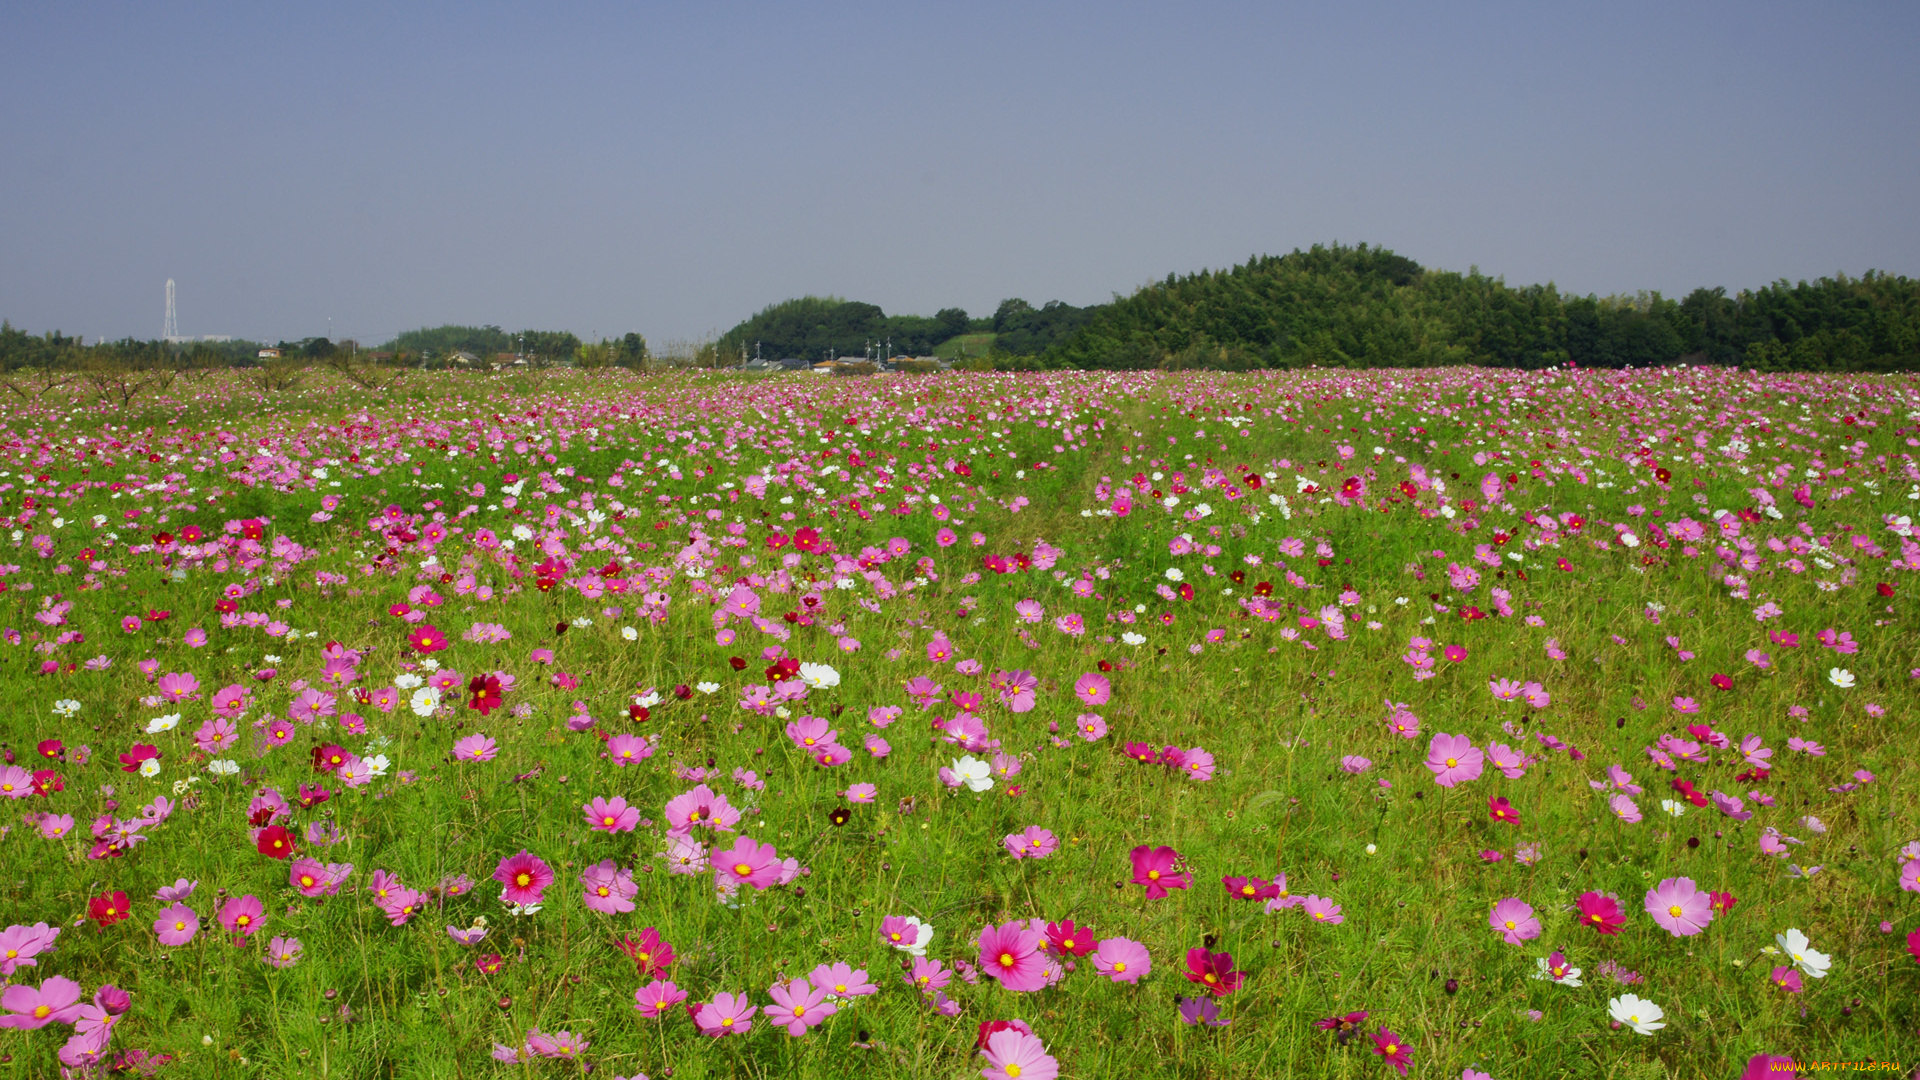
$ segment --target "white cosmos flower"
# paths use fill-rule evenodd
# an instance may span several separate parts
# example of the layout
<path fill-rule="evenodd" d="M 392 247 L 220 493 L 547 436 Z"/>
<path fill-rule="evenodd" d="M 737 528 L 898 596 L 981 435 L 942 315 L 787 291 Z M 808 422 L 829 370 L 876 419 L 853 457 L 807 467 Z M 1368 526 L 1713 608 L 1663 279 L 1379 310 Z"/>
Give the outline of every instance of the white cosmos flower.
<path fill-rule="evenodd" d="M 362 762 L 367 774 L 370 778 L 378 778 L 385 775 L 392 764 L 385 754 L 377 754 L 371 757 L 364 758 Z"/>
<path fill-rule="evenodd" d="M 639 635 L 636 628 L 629 626 L 622 628 L 621 633 L 622 638 L 627 641 L 636 641 Z"/>
<path fill-rule="evenodd" d="M 149 758 L 142 761 L 138 770 L 141 776 L 152 778 L 160 772 L 161 767 L 158 759 Z"/>
<path fill-rule="evenodd" d="M 424 680 L 421 676 L 411 673 L 405 673 L 396 677 L 394 681 L 396 688 L 402 690 L 409 690 L 423 685 Z"/>
<path fill-rule="evenodd" d="M 238 763 L 229 759 L 217 759 L 208 764 L 207 771 L 213 775 L 225 776 L 237 774 L 240 770 Z"/>
<path fill-rule="evenodd" d="M 1663 811 L 1676 818 L 1682 816 L 1686 811 L 1686 806 L 1678 801 L 1670 799 L 1663 799 L 1661 803 L 1661 807 Z"/>
<path fill-rule="evenodd" d="M 720 688 L 720 684 L 712 682 L 701 682 L 696 684 L 695 689 L 704 694 L 710 695 L 716 692 Z"/>
<path fill-rule="evenodd" d="M 1178 567 L 1168 567 L 1165 572 L 1165 576 L 1168 581 L 1179 582 L 1184 579 L 1184 572 Z"/>
<path fill-rule="evenodd" d="M 1824 978 L 1832 962 L 1831 955 L 1811 950 L 1809 938 L 1796 928 L 1790 928 L 1782 934 L 1777 934 L 1775 940 L 1779 946 L 1801 971 L 1813 978 Z"/>
<path fill-rule="evenodd" d="M 982 792 L 993 787 L 990 764 L 968 755 L 953 761 L 952 772 L 973 792 Z"/>
<path fill-rule="evenodd" d="M 151 719 L 144 730 L 149 734 L 155 734 L 171 730 L 178 726 L 181 720 L 181 714 L 172 714 Z"/>
<path fill-rule="evenodd" d="M 53 705 L 53 711 L 58 715 L 65 717 L 70 717 L 77 714 L 82 708 L 80 701 L 72 699 L 59 699 Z"/>
<path fill-rule="evenodd" d="M 1636 535 L 1630 532 L 1623 531 L 1618 535 L 1619 542 L 1630 549 L 1640 546 L 1640 541 Z"/>
<path fill-rule="evenodd" d="M 1838 688 L 1852 688 L 1855 684 L 1855 678 L 1849 670 L 1836 667 L 1829 669 L 1828 680 Z"/>
<path fill-rule="evenodd" d="M 1664 1013 L 1659 1005 L 1631 994 L 1609 1000 L 1609 1013 L 1613 1020 L 1630 1027 L 1639 1034 L 1648 1035 L 1665 1026 L 1661 1019 Z"/>
<path fill-rule="evenodd" d="M 802 663 L 799 669 L 799 677 L 812 689 L 829 689 L 839 685 L 840 675 L 833 667 L 824 664 Z"/>
<path fill-rule="evenodd" d="M 417 716 L 424 717 L 431 716 L 440 703 L 440 691 L 430 686 L 422 686 L 414 691 L 409 701 L 410 708 Z"/>
<path fill-rule="evenodd" d="M 1121 635 L 1122 642 L 1130 646 L 1138 646 L 1144 644 L 1147 639 L 1142 635 L 1129 631 Z"/>

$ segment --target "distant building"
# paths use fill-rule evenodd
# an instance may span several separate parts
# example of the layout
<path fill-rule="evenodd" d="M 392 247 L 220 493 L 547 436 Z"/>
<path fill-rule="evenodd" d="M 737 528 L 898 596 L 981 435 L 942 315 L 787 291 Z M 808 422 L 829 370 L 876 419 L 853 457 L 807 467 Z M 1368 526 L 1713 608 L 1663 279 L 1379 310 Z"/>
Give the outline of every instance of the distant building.
<path fill-rule="evenodd" d="M 258 359 L 277 359 L 281 358 L 281 350 L 276 348 L 263 348 L 258 351 L 257 356 Z"/>
<path fill-rule="evenodd" d="M 217 334 L 204 334 L 199 337 L 199 341 L 207 343 L 227 343 L 233 341 L 233 335 Z"/>

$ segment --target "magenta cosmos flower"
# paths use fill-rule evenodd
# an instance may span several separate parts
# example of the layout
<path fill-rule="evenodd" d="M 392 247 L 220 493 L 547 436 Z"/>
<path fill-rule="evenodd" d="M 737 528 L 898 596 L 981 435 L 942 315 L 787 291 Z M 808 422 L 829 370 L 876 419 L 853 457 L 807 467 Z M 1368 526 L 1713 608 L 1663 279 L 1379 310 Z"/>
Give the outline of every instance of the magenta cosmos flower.
<path fill-rule="evenodd" d="M 1188 969 L 1186 977 L 1215 996 L 1223 996 L 1240 987 L 1244 981 L 1245 973 L 1233 970 L 1233 958 L 1227 953 L 1214 954 L 1202 948 L 1189 949 L 1187 960 Z"/>
<path fill-rule="evenodd" d="M 1164 898 L 1172 888 L 1187 889 L 1190 881 L 1186 875 L 1175 871 L 1179 856 L 1170 846 L 1152 848 L 1142 845 L 1131 850 L 1130 857 L 1134 872 L 1133 883 L 1145 886 L 1147 899 Z"/>
<path fill-rule="evenodd" d="M 1394 1067 L 1402 1076 L 1406 1075 L 1412 1062 L 1411 1049 L 1396 1034 L 1383 1027 L 1373 1037 L 1375 1042 L 1374 1053 L 1382 1057 L 1384 1062 Z"/>
<path fill-rule="evenodd" d="M 985 974 L 1000 981 L 1006 989 L 1018 992 L 1037 991 L 1045 986 L 1046 959 L 1040 950 L 1044 937 L 1016 920 L 997 927 L 990 924 L 981 931 L 978 940 L 978 963 Z"/>
<path fill-rule="evenodd" d="M 838 1006 L 827 1000 L 827 988 L 813 986 L 803 977 L 788 982 L 776 983 L 768 990 L 775 1006 L 764 1011 L 763 1015 L 772 1023 L 785 1026 L 789 1035 L 795 1037 L 804 1035 L 807 1031 L 838 1011 Z"/>
<path fill-rule="evenodd" d="M 1439 733 L 1431 739 L 1426 766 L 1435 773 L 1436 783 L 1449 789 L 1459 783 L 1476 779 L 1482 774 L 1484 757 L 1482 750 L 1473 746 L 1468 736 Z"/>
<path fill-rule="evenodd" d="M 493 874 L 493 879 L 504 886 L 502 900 L 515 906 L 540 903 L 545 889 L 554 881 L 554 873 L 550 866 L 524 849 L 516 854 L 502 859 Z"/>
<path fill-rule="evenodd" d="M 1621 906 L 1614 897 L 1594 891 L 1586 891 L 1577 898 L 1580 922 L 1593 928 L 1603 935 L 1610 936 L 1617 934 L 1625 919 Z"/>
<path fill-rule="evenodd" d="M 418 652 L 425 654 L 441 651 L 448 647 L 448 639 L 439 629 L 430 624 L 421 624 L 409 633 L 408 642 Z"/>
<path fill-rule="evenodd" d="M 218 910 L 218 920 L 228 931 L 242 937 L 249 937 L 265 924 L 262 901 L 251 894 L 227 900 Z"/>
<path fill-rule="evenodd" d="M 1645 908 L 1657 923 L 1677 937 L 1691 936 L 1704 930 L 1714 917 L 1709 893 L 1698 889 L 1690 878 L 1666 878 L 1646 894 Z"/>
<path fill-rule="evenodd" d="M 685 1001 L 688 995 L 670 981 L 656 979 L 635 992 L 635 1008 L 642 1016 L 658 1019 Z"/>
<path fill-rule="evenodd" d="M 758 1011 L 757 1007 L 750 1004 L 745 994 L 718 993 L 712 1002 L 700 1005 L 693 1015 L 693 1019 L 703 1035 L 716 1038 L 745 1033 L 752 1028 L 751 1017 Z"/>
<path fill-rule="evenodd" d="M 760 843 L 747 836 L 739 836 L 731 848 L 716 850 L 711 857 L 718 877 L 734 885 L 750 885 L 757 889 L 765 889 L 777 883 L 782 869 L 779 857 L 773 845 Z"/>
<path fill-rule="evenodd" d="M 1057 1060 L 1045 1052 L 1043 1042 L 1033 1035 L 1012 1028 L 989 1033 L 983 1054 L 990 1067 L 981 1071 L 983 1080 L 1055 1080 L 1059 1073 Z"/>
<path fill-rule="evenodd" d="M 1096 970 L 1115 982 L 1134 983 L 1152 971 L 1152 965 L 1149 951 L 1141 943 L 1122 937 L 1101 939 L 1091 958 Z"/>
<path fill-rule="evenodd" d="M 1517 944 L 1540 936 L 1541 925 L 1532 907 L 1517 898 L 1508 897 L 1498 901 L 1491 910 L 1489 918 L 1490 925 L 1509 944 Z"/>

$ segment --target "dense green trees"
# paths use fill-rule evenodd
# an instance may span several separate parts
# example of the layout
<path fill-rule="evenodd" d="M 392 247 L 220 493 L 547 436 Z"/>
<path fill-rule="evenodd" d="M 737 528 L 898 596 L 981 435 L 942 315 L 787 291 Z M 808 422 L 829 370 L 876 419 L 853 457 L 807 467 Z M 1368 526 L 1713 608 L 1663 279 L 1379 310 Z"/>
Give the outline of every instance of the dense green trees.
<path fill-rule="evenodd" d="M 1629 297 L 1562 297 L 1552 285 L 1515 287 L 1480 274 L 1429 270 L 1389 251 L 1362 244 L 1256 257 L 1229 270 L 1169 278 L 1089 312 L 1077 334 L 1039 353 L 1047 366 L 1102 368 L 1184 367 L 1421 366 L 1462 363 L 1529 368 L 1567 362 L 1599 367 L 1648 366 L 1681 360 L 1754 366 L 1771 370 L 1887 370 L 1920 368 L 1920 281 L 1880 273 L 1771 286 L 1729 298 L 1722 289 L 1699 289 L 1678 303 L 1655 292 Z"/>

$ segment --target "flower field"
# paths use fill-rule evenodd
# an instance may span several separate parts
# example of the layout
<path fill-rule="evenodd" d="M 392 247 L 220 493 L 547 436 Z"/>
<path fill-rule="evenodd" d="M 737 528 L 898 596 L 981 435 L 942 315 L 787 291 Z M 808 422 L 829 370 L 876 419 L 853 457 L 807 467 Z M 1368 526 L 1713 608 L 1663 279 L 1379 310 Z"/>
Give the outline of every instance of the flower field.
<path fill-rule="evenodd" d="M 785 1077 L 1768 1076 L 1769 1060 L 1920 1062 L 1920 768 L 1915 768 L 1920 382 L 1680 368 L 1651 372 L 1358 371 L 887 376 L 421 375 L 376 392 L 331 382 L 266 399 L 250 384 L 213 376 L 127 409 L 59 397 L 9 401 L 0 438 L 0 797 L 0 1075 Z"/>

